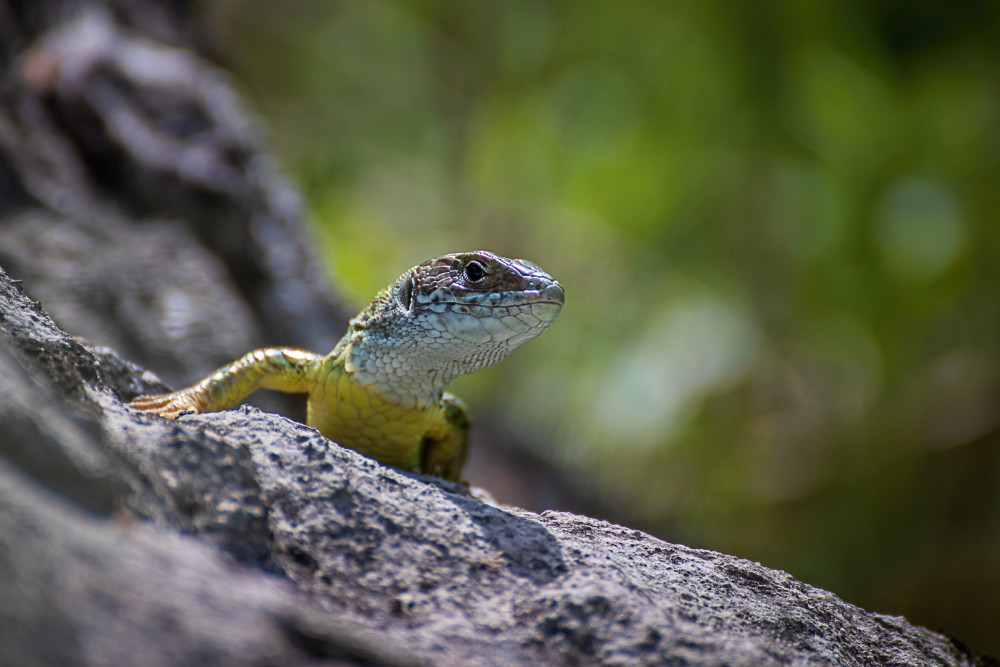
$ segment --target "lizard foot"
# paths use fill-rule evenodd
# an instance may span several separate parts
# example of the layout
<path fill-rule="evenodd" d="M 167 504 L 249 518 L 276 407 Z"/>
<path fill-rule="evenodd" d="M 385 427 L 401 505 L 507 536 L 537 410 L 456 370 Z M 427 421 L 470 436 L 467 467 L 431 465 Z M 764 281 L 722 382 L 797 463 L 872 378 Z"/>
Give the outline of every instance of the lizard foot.
<path fill-rule="evenodd" d="M 184 414 L 195 414 L 199 412 L 197 406 L 185 392 L 175 392 L 170 394 L 156 395 L 142 395 L 127 403 L 127 407 L 144 412 L 148 412 L 171 418 L 175 418 Z"/>

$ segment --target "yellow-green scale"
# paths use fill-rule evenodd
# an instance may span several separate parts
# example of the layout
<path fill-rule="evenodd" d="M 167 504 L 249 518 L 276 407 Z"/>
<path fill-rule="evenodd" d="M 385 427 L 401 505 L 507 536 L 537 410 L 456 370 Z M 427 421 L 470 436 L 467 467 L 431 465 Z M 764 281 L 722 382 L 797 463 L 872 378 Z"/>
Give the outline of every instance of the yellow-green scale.
<path fill-rule="evenodd" d="M 456 480 L 464 462 L 468 422 L 461 407 L 451 395 L 445 393 L 439 401 L 410 405 L 400 403 L 384 395 L 375 386 L 359 386 L 345 369 L 344 355 L 332 355 L 315 362 L 315 384 L 311 387 L 307 407 L 307 423 L 331 439 L 401 470 L 434 474 Z"/>

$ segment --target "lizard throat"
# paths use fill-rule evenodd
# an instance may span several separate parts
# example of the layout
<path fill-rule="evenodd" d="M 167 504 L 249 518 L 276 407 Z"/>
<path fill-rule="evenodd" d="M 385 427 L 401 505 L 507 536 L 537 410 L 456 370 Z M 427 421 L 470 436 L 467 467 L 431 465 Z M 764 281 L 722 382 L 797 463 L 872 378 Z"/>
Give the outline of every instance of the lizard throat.
<path fill-rule="evenodd" d="M 432 348 L 407 344 L 397 345 L 392 344 L 384 345 L 370 337 L 352 341 L 345 351 L 345 369 L 356 385 L 377 393 L 384 399 L 405 406 L 421 407 L 437 403 L 448 384 L 458 376 L 476 371 L 500 362 L 512 349 L 503 343 L 489 346 L 450 346 L 447 356 Z"/>

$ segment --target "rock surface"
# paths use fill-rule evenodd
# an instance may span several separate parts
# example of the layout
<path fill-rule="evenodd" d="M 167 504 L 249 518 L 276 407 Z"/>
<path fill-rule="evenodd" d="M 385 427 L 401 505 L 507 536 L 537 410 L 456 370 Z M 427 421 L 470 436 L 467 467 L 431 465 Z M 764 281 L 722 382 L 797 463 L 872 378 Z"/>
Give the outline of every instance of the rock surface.
<path fill-rule="evenodd" d="M 319 664 L 477 664 L 996 665 L 949 639 L 896 618 L 871 614 L 781 573 L 734 557 L 665 543 L 646 534 L 592 519 L 556 512 L 537 514 L 482 503 L 458 486 L 403 474 L 326 440 L 311 428 L 253 407 L 170 420 L 129 411 L 118 398 L 142 382 L 141 371 L 96 355 L 64 332 L 3 273 L 0 277 L 0 428 L 4 434 L 0 449 L 0 664 Z"/>

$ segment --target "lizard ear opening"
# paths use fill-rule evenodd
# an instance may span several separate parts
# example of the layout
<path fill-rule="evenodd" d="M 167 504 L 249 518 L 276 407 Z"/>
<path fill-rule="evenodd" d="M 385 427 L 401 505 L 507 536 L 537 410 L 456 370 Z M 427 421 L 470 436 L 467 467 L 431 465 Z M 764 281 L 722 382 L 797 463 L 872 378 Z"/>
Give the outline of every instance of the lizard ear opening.
<path fill-rule="evenodd" d="M 414 300 L 414 280 L 412 276 L 406 276 L 398 288 L 397 295 L 397 302 L 405 309 L 407 313 L 412 313 L 415 305 Z"/>

